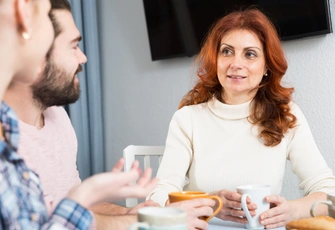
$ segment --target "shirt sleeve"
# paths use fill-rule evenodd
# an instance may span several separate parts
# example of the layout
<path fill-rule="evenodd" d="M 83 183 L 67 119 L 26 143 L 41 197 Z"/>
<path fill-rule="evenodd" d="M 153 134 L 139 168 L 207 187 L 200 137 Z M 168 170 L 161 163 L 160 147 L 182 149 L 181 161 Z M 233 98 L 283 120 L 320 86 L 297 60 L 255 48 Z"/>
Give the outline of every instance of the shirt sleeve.
<path fill-rule="evenodd" d="M 323 192 L 328 193 L 335 192 L 335 178 L 332 171 L 328 166 L 318 148 L 312 135 L 312 133 L 305 117 L 299 107 L 293 104 L 292 109 L 293 114 L 297 117 L 297 124 L 290 134 L 290 142 L 288 146 L 288 153 L 287 157 L 291 162 L 292 171 L 299 177 L 300 181 L 299 188 L 303 190 L 305 195 L 315 192 Z"/>
<path fill-rule="evenodd" d="M 43 225 L 41 229 L 46 230 L 46 229 L 50 230 L 59 229 L 80 230 L 84 230 L 89 229 L 90 225 L 92 221 L 92 216 L 89 210 L 86 209 L 77 203 L 69 199 L 63 199 L 59 204 L 54 211 L 47 223 Z"/>

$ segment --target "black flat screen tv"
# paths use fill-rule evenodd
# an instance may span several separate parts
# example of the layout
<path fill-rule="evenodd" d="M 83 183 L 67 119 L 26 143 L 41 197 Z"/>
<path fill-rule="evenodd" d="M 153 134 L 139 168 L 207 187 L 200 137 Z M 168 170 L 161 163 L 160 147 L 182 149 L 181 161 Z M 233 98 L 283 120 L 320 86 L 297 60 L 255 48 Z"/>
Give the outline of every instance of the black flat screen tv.
<path fill-rule="evenodd" d="M 187 56 L 192 56 L 198 53 L 202 43 L 209 29 L 213 23 L 233 10 L 244 8 L 250 5 L 256 6 L 270 18 L 276 27 L 281 40 L 288 40 L 317 35 L 332 33 L 332 28 L 328 0 L 143 0 L 147 28 L 150 46 L 152 61 L 176 57 Z"/>

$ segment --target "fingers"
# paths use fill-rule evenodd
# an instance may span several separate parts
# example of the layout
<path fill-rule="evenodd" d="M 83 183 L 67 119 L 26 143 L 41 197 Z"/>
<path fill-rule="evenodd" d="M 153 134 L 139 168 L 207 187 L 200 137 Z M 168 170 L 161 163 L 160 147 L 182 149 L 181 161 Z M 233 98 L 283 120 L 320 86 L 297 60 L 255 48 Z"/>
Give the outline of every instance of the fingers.
<path fill-rule="evenodd" d="M 282 226 L 284 226 L 286 223 L 287 218 L 285 214 L 282 214 L 278 215 L 267 218 L 264 220 L 261 219 L 260 222 L 262 225 L 266 226 L 267 230 L 269 228 L 274 228 Z"/>
<path fill-rule="evenodd" d="M 208 223 L 202 219 L 198 219 L 202 217 L 210 216 L 214 213 L 212 207 L 215 206 L 215 201 L 211 199 L 207 198 L 198 198 L 200 199 L 195 199 L 182 201 L 168 204 L 167 206 L 173 207 L 177 207 L 183 210 L 187 213 L 188 225 L 188 229 L 208 229 Z"/>
<path fill-rule="evenodd" d="M 149 169 L 146 169 L 140 178 L 137 183 L 137 185 L 141 186 L 147 184 L 148 182 L 149 181 L 150 181 L 152 173 L 152 169 L 151 168 L 147 168 Z"/>
<path fill-rule="evenodd" d="M 222 199 L 224 203 L 223 207 L 220 211 L 216 216 L 221 219 L 235 222 L 245 224 L 249 223 L 248 222 L 242 209 L 241 198 L 242 197 L 239 193 L 228 190 L 222 190 L 218 192 L 218 194 Z M 251 216 L 255 216 L 256 214 L 257 205 L 254 203 L 252 201 L 248 196 L 247 198 L 247 206 L 249 210 Z"/>
<path fill-rule="evenodd" d="M 207 222 L 198 218 L 192 218 L 188 220 L 188 230 L 190 229 L 195 230 L 200 229 L 204 230 L 209 228 L 209 226 Z"/>
<path fill-rule="evenodd" d="M 148 195 L 150 191 L 152 191 L 158 183 L 159 179 L 158 181 L 158 178 L 154 178 L 152 179 L 147 183 L 143 185 L 139 186 L 143 188 L 144 192 L 144 197 Z M 139 187 L 138 185 L 137 187 Z"/>
<path fill-rule="evenodd" d="M 119 159 L 117 163 L 115 165 L 111 171 L 112 172 L 114 173 L 121 172 L 124 166 L 125 161 L 124 158 L 120 158 L 122 159 Z"/>
<path fill-rule="evenodd" d="M 267 196 L 264 198 L 266 202 L 271 203 L 278 205 L 283 203 L 287 201 L 286 200 L 284 197 L 276 195 L 270 195 L 272 196 Z"/>
<path fill-rule="evenodd" d="M 241 199 L 242 196 L 239 193 L 228 190 L 220 190 L 217 195 L 218 195 L 222 198 L 225 207 L 233 208 L 235 209 L 242 208 Z M 247 199 L 247 203 L 249 210 L 254 210 L 257 208 L 256 204 L 252 203 L 252 201 L 248 196 Z"/>
<path fill-rule="evenodd" d="M 203 198 L 198 198 L 200 199 L 195 199 L 182 201 L 168 204 L 167 206 L 173 207 L 177 207 L 182 209 L 188 213 L 188 216 L 200 217 L 201 216 L 211 216 L 213 213 L 213 209 L 210 207 L 213 207 L 215 205 L 215 201 L 211 200 L 213 199 Z"/>
<path fill-rule="evenodd" d="M 137 197 L 143 197 L 147 196 L 150 191 L 152 191 L 157 184 L 158 182 L 158 178 L 155 178 L 151 179 L 152 171 L 152 170 L 152 169 L 150 168 L 146 169 L 140 178 L 137 182 L 132 188 L 138 192 L 134 195 Z M 136 169 L 136 165 L 135 164 L 134 169 Z"/>
<path fill-rule="evenodd" d="M 235 217 L 245 217 L 245 214 L 243 210 L 241 209 L 230 209 L 229 212 L 228 216 L 229 215 Z M 256 215 L 256 211 L 254 210 L 249 210 L 249 212 L 251 216 L 255 216 Z"/>
<path fill-rule="evenodd" d="M 275 206 L 274 208 L 270 208 L 269 210 L 265 212 L 260 215 L 260 223 L 268 228 L 274 228 L 278 227 L 283 226 L 290 220 L 290 209 L 289 202 L 283 197 L 275 195 L 273 195 L 265 197 L 265 201 L 269 202 Z"/>
<path fill-rule="evenodd" d="M 141 173 L 141 169 L 139 167 L 139 163 L 136 159 L 133 163 L 131 168 L 130 171 L 134 171 L 132 170 L 139 172 L 137 173 Z"/>

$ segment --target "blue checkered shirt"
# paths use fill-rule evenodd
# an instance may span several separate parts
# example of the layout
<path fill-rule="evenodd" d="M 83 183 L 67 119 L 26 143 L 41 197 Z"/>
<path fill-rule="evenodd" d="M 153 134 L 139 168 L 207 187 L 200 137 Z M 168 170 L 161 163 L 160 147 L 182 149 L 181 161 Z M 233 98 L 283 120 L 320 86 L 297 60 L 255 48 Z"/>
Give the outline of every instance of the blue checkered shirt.
<path fill-rule="evenodd" d="M 70 199 L 63 199 L 49 218 L 43 198 L 43 194 L 38 176 L 33 171 L 28 168 L 22 159 L 17 153 L 19 134 L 17 119 L 15 113 L 9 106 L 2 102 L 0 110 L 0 121 L 2 125 L 4 140 L 0 138 L 0 226 L 0 230 L 5 229 L 10 229 L 17 230 L 24 229 L 28 230 L 41 229 L 89 229 L 92 217 L 89 211 Z"/>

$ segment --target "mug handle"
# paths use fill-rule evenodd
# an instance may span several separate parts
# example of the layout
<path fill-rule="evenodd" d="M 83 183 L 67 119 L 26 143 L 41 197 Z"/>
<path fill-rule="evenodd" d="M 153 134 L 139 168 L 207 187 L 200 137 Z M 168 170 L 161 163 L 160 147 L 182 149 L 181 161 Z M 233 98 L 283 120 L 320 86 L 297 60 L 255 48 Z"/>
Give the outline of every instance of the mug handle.
<path fill-rule="evenodd" d="M 251 198 L 249 194 L 243 194 L 241 198 L 242 208 L 245 214 L 251 228 L 255 228 L 256 227 L 255 224 L 254 220 L 252 218 L 248 209 L 246 200 L 248 196 L 251 200 Z"/>
<path fill-rule="evenodd" d="M 222 199 L 218 196 L 217 195 L 213 195 L 208 197 L 215 200 L 217 200 L 218 204 L 218 206 L 214 211 L 214 213 L 210 216 L 205 218 L 206 223 L 207 222 L 217 214 L 221 209 L 223 205 Z"/>
<path fill-rule="evenodd" d="M 141 227 L 145 229 L 149 229 L 150 227 L 148 223 L 142 222 L 135 222 L 137 223 L 133 223 L 128 229 L 129 230 L 138 230 L 138 227 Z"/>
<path fill-rule="evenodd" d="M 314 212 L 317 205 L 318 206 L 320 204 L 325 204 L 329 206 L 333 206 L 333 205 L 332 201 L 328 200 L 326 201 L 318 201 L 314 203 L 313 204 L 311 207 L 310 211 L 310 215 L 313 217 L 314 217 L 316 216 Z"/>

